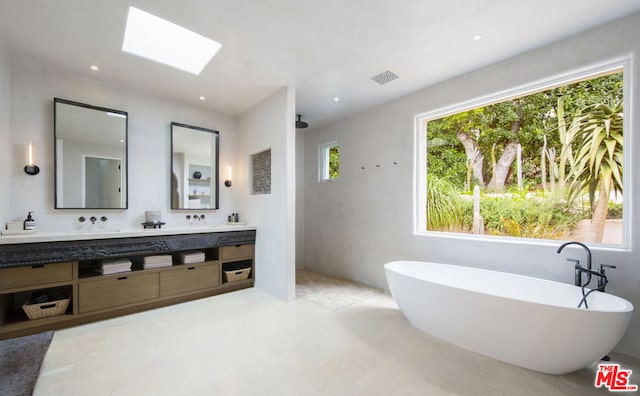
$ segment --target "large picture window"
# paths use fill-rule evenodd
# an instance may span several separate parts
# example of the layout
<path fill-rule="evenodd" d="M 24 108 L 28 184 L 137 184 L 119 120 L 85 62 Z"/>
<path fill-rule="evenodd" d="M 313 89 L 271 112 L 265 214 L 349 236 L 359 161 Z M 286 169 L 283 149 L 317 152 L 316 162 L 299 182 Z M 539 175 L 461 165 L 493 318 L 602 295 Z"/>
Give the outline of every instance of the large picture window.
<path fill-rule="evenodd" d="M 418 217 L 417 231 L 427 231 L 552 240 L 570 240 L 621 245 L 624 237 L 624 161 L 625 129 L 624 64 L 602 68 L 549 84 L 442 110 L 416 117 L 420 145 Z"/>

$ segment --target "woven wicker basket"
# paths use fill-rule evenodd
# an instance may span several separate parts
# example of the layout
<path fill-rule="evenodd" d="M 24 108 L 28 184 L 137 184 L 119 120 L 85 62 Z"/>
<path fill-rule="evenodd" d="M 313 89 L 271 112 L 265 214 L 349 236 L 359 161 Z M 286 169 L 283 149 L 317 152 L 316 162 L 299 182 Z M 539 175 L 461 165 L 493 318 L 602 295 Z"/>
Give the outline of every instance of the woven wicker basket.
<path fill-rule="evenodd" d="M 61 300 L 30 304 L 26 303 L 21 306 L 29 319 L 36 319 L 63 314 L 67 309 L 70 299 L 71 298 L 61 299 Z"/>
<path fill-rule="evenodd" d="M 247 268 L 240 269 L 229 271 L 223 271 L 226 282 L 234 282 L 243 280 L 248 279 L 251 270 L 251 266 Z"/>

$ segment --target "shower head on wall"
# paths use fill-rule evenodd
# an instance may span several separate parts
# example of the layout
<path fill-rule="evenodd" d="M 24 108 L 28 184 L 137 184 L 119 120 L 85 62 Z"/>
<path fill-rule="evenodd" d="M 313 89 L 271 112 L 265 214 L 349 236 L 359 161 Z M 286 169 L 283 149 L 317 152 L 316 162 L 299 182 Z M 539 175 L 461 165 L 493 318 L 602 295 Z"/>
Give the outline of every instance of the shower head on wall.
<path fill-rule="evenodd" d="M 303 129 L 308 127 L 308 123 L 306 122 L 301 121 L 301 114 L 300 116 L 298 113 L 297 118 L 295 125 L 297 129 Z"/>

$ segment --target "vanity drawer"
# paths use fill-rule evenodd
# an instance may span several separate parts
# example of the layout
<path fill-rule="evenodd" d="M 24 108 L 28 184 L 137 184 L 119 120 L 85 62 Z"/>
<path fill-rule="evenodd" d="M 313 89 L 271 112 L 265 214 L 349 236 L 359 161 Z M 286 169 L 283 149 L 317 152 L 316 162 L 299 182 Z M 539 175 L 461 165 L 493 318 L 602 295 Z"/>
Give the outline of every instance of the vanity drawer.
<path fill-rule="evenodd" d="M 218 263 L 193 265 L 186 264 L 177 269 L 166 271 L 160 273 L 160 296 L 162 297 L 214 287 L 220 285 L 220 267 Z"/>
<path fill-rule="evenodd" d="M 254 245 L 252 244 L 245 244 L 247 245 L 225 246 L 221 248 L 221 260 L 231 260 L 240 258 L 244 258 L 253 257 L 254 251 L 253 253 Z"/>
<path fill-rule="evenodd" d="M 102 280 L 83 282 L 79 284 L 79 294 L 78 298 L 79 306 L 79 312 L 82 313 L 141 302 L 159 297 L 159 274 L 157 273 L 134 275 L 130 273 L 124 273 L 117 276 Z"/>
<path fill-rule="evenodd" d="M 73 280 L 73 264 L 70 262 L 62 262 L 64 263 L 44 264 L 0 269 L 0 290 L 33 286 L 37 286 L 45 284 L 69 281 Z"/>

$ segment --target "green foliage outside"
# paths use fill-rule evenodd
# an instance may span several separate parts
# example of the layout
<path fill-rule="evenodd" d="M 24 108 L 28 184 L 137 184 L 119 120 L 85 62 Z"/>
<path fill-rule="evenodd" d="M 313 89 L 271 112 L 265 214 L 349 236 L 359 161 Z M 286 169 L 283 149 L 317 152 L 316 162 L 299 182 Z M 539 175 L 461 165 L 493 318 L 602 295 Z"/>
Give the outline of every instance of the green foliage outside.
<path fill-rule="evenodd" d="M 339 146 L 334 146 L 329 149 L 329 179 L 335 179 L 339 177 Z"/>
<path fill-rule="evenodd" d="M 444 178 L 428 175 L 427 178 L 427 225 L 429 230 L 452 231 L 462 231 L 461 224 L 463 217 L 460 208 L 461 200 L 456 186 Z"/>
<path fill-rule="evenodd" d="M 605 214 L 607 218 L 621 218 L 622 205 L 609 202 L 609 192 L 622 193 L 622 167 L 623 73 L 610 74 L 428 121 L 426 125 L 427 151 L 427 230 L 471 232 L 473 221 L 473 202 L 470 194 L 474 185 L 480 185 L 482 193 L 480 205 L 486 234 L 552 239 L 558 239 L 573 228 L 579 220 L 594 215 L 594 195 L 596 188 L 601 192 L 598 200 L 612 211 Z M 522 188 L 517 184 L 516 145 L 521 145 Z M 574 202 L 573 198 L 589 196 L 590 205 L 582 206 L 583 198 Z"/>
<path fill-rule="evenodd" d="M 557 116 L 558 99 L 562 98 L 565 116 L 563 121 L 569 125 L 573 118 L 579 116 L 588 107 L 600 103 L 622 101 L 623 76 L 621 72 L 548 90 L 512 100 L 494 104 L 429 121 L 426 132 L 428 145 L 427 155 L 428 171 L 441 178 L 445 178 L 462 188 L 464 184 L 466 155 L 456 135 L 460 131 L 467 132 L 473 135 L 480 151 L 484 157 L 483 175 L 488 182 L 491 176 L 490 153 L 494 143 L 499 154 L 510 140 L 517 140 L 522 146 L 524 177 L 540 181 L 540 149 L 543 144 L 543 136 L 547 135 L 548 145 L 559 149 L 562 145 L 558 133 L 559 120 Z M 516 132 L 512 130 L 513 124 L 518 119 L 520 124 Z M 514 183 L 512 171 L 509 182 Z M 439 143 L 431 145 L 430 141 Z M 579 142 L 573 142 L 577 147 Z"/>
<path fill-rule="evenodd" d="M 604 103 L 600 103 L 588 108 L 588 112 L 576 120 L 582 124 L 583 142 L 577 156 L 576 166 L 572 170 L 576 177 L 574 182 L 571 186 L 570 197 L 588 187 L 592 183 L 605 179 L 607 193 L 611 192 L 622 193 L 623 131 L 623 102 L 618 102 L 610 106 Z"/>
<path fill-rule="evenodd" d="M 608 219 L 622 219 L 622 207 L 623 207 L 622 203 L 612 202 L 610 202 L 609 205 L 607 216 Z"/>
<path fill-rule="evenodd" d="M 546 239 L 556 239 L 574 227 L 578 220 L 582 218 L 583 214 L 580 210 L 574 209 L 568 210 L 564 199 L 559 193 L 545 196 L 526 194 L 505 194 L 500 196 L 482 195 L 480 202 L 480 206 L 485 226 L 485 234 Z M 427 183 L 428 194 L 427 199 L 427 225 L 429 230 L 464 232 L 471 233 L 473 221 L 473 201 L 471 195 L 460 195 L 454 185 L 445 179 L 441 179 L 434 176 L 427 176 Z"/>
<path fill-rule="evenodd" d="M 481 212 L 485 222 L 485 234 L 544 239 L 557 239 L 573 228 L 582 215 L 579 211 L 567 210 L 566 203 L 562 196 L 557 195 L 537 196 L 483 196 L 480 202 Z M 461 206 L 466 230 L 470 231 L 473 219 L 473 201 L 467 198 Z"/>

